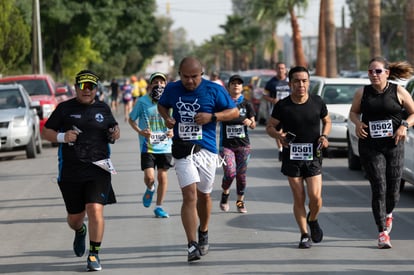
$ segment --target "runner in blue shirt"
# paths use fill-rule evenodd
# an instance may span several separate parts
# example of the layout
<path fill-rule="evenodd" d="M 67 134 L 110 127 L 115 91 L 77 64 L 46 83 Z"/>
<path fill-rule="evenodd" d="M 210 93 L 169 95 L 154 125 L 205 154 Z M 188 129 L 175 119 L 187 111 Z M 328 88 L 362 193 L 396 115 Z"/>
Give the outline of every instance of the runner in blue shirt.
<path fill-rule="evenodd" d="M 208 251 L 208 227 L 212 203 L 210 194 L 212 190 L 218 158 L 216 140 L 216 122 L 229 120 L 239 117 L 239 112 L 229 94 L 222 86 L 202 78 L 203 69 L 199 60 L 193 57 L 186 57 L 181 62 L 179 68 L 180 80 L 168 84 L 158 104 L 159 112 L 165 120 L 168 128 L 173 128 L 174 132 L 172 151 L 175 162 L 175 169 L 182 192 L 183 200 L 181 211 L 181 216 L 188 243 L 188 261 L 199 260 L 201 255 L 205 255 Z M 171 117 L 169 109 L 174 110 Z M 196 240 L 198 226 L 198 244 Z"/>
<path fill-rule="evenodd" d="M 157 176 L 158 183 L 157 192 L 157 199 L 154 211 L 155 216 L 161 218 L 168 218 L 169 214 L 161 207 L 166 194 L 168 183 L 167 173 L 169 168 L 172 167 L 171 144 L 172 131 L 167 128 L 163 119 L 158 112 L 157 103 L 164 90 L 167 78 L 164 74 L 157 72 L 151 75 L 149 81 L 150 82 L 149 89 L 150 92 L 140 98 L 129 115 L 128 121 L 131 127 L 138 133 L 141 155 L 141 168 L 144 172 L 144 182 L 147 187 L 143 197 L 143 203 L 144 207 L 150 207 L 155 189 L 155 167 L 158 171 Z M 138 119 L 138 125 L 136 122 Z"/>

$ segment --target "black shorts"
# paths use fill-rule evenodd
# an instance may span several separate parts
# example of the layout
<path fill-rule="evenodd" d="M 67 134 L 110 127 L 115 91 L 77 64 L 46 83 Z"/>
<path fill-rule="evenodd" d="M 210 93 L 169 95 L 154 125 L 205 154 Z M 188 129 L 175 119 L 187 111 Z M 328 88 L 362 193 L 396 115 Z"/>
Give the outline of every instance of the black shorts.
<path fill-rule="evenodd" d="M 106 172 L 95 176 L 95 177 L 83 180 L 81 179 L 77 181 L 62 181 L 58 183 L 60 189 L 65 203 L 66 209 L 69 214 L 77 214 L 83 212 L 87 203 L 99 203 L 104 205 L 109 204 L 116 203 L 115 195 L 112 187 L 111 180 L 111 173 Z"/>
<path fill-rule="evenodd" d="M 315 159 L 311 161 L 307 160 L 305 161 L 289 160 L 285 161 L 285 159 L 283 159 L 282 166 L 281 170 L 284 175 L 290 177 L 301 177 L 306 178 L 318 175 L 322 174 L 321 173 L 322 163 L 321 159 L 315 158 L 317 159 Z"/>
<path fill-rule="evenodd" d="M 143 171 L 148 168 L 153 168 L 157 167 L 159 169 L 165 169 L 167 170 L 172 167 L 172 155 L 171 153 L 159 154 L 145 153 L 141 153 L 141 167 L 142 171 Z"/>

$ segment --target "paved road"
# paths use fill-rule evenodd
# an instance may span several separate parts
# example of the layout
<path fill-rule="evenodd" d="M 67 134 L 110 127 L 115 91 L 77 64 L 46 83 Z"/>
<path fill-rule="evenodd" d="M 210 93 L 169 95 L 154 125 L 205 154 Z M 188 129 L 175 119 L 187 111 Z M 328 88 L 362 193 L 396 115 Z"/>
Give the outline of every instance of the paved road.
<path fill-rule="evenodd" d="M 221 170 L 218 170 L 215 188 L 212 194 L 214 201 L 210 232 L 211 252 L 196 263 L 190 264 L 186 263 L 186 242 L 180 218 L 181 195 L 173 169 L 169 174 L 170 183 L 165 206 L 171 215 L 170 219 L 155 219 L 151 209 L 144 208 L 141 203 L 144 187 L 142 180 L 143 174 L 139 169 L 138 151 L 136 137 L 128 125 L 121 120 L 122 139 L 113 146 L 113 161 L 119 173 L 112 178 L 119 203 L 105 208 L 106 232 L 101 252 L 102 274 L 325 274 L 414 274 L 413 248 L 414 240 L 414 186 L 407 186 L 395 215 L 395 223 L 391 237 L 393 248 L 389 250 L 376 249 L 376 230 L 370 208 L 370 193 L 368 184 L 361 173 L 347 170 L 345 158 L 330 158 L 324 160 L 324 206 L 319 220 L 325 232 L 324 241 L 308 250 L 297 249 L 299 234 L 292 213 L 291 195 L 285 178 L 281 175 L 274 142 L 265 133 L 263 126 L 252 132 L 253 154 L 249 167 L 248 188 L 246 197 L 248 213 L 243 215 L 236 212 L 234 186 L 230 198 L 231 208 L 229 213 L 222 213 L 219 208 Z M 85 270 L 86 257 L 76 258 L 71 250 L 73 235 L 65 223 L 65 209 L 55 181 L 56 171 L 56 148 L 47 147 L 37 160 L 27 160 L 23 155 L 16 158 L 1 158 L 0 163 L 0 241 L 0 274 L 77 274 Z"/>

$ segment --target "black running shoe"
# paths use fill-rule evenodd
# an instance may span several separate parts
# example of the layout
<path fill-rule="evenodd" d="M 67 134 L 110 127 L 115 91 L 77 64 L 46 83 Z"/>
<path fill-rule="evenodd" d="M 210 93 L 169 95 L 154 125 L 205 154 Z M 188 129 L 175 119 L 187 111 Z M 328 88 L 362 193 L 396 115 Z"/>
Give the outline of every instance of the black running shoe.
<path fill-rule="evenodd" d="M 83 233 L 75 232 L 75 236 L 73 244 L 73 249 L 76 256 L 81 257 L 84 255 L 86 247 L 85 242 L 85 240 L 87 232 L 87 228 L 85 224 L 84 225 L 83 223 L 82 228 Z"/>
<path fill-rule="evenodd" d="M 311 239 L 309 235 L 310 234 L 304 233 L 306 234 L 302 234 L 300 240 L 298 248 L 305 249 L 311 248 L 312 244 Z"/>
<path fill-rule="evenodd" d="M 322 241 L 323 237 L 323 232 L 319 225 L 318 220 L 312 221 L 309 220 L 310 214 L 311 213 L 308 213 L 307 218 L 307 224 L 309 225 L 311 232 L 311 236 L 312 240 L 314 243 L 318 243 Z"/>
<path fill-rule="evenodd" d="M 188 244 L 188 262 L 196 261 L 200 259 L 201 255 L 200 250 L 197 243 L 194 241 L 193 241 Z"/>
<path fill-rule="evenodd" d="M 204 232 L 201 232 L 199 227 L 198 232 L 198 244 L 201 256 L 203 256 L 207 254 L 209 249 L 208 238 L 208 231 Z"/>

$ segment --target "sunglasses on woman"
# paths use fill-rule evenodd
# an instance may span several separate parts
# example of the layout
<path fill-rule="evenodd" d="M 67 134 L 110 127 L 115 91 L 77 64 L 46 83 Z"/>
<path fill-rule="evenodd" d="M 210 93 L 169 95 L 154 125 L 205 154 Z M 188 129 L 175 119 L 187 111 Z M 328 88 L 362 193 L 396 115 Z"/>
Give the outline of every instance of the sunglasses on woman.
<path fill-rule="evenodd" d="M 368 73 L 372 75 L 375 74 L 379 75 L 380 74 L 383 72 L 385 72 L 385 69 L 372 69 L 368 70 Z"/>

